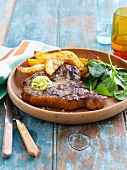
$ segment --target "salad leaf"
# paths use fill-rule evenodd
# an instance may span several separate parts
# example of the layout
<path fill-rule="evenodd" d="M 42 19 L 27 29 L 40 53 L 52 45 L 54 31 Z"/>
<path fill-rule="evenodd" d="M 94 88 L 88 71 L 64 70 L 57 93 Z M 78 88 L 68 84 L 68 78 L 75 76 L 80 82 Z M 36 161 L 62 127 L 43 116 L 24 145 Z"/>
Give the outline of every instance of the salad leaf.
<path fill-rule="evenodd" d="M 89 66 L 94 62 L 98 63 L 102 61 L 99 60 L 93 59 L 84 64 L 85 68 L 87 66 Z"/>
<path fill-rule="evenodd" d="M 124 68 L 116 68 L 116 70 L 122 72 L 127 73 L 127 70 Z"/>
<path fill-rule="evenodd" d="M 113 96 L 118 100 L 125 100 L 123 99 L 127 98 L 127 70 L 124 68 L 117 68 L 117 66 L 114 66 L 112 63 L 110 56 L 110 54 L 108 54 L 109 62 L 110 64 L 105 63 L 98 59 L 94 59 L 89 61 L 89 62 L 84 65 L 88 67 L 90 75 L 85 80 L 84 84 L 86 87 L 87 88 L 91 90 L 95 88 L 95 92 L 98 94 L 109 96 Z M 124 90 L 119 90 L 119 87 L 123 89 Z"/>
<path fill-rule="evenodd" d="M 119 69 L 115 66 L 112 65 L 112 62 L 109 53 L 108 56 L 110 62 L 112 73 L 112 75 L 111 75 L 113 78 L 116 84 L 120 86 L 124 89 L 126 89 L 127 87 L 127 82 L 126 84 L 127 76 L 126 71 L 123 69 L 119 68 Z M 125 76 L 120 76 L 123 75 Z"/>
<path fill-rule="evenodd" d="M 114 79 L 117 85 L 121 86 L 124 90 L 125 89 L 127 88 L 127 77 L 126 77 L 119 75 L 119 72 L 115 73 Z"/>
<path fill-rule="evenodd" d="M 109 53 L 108 55 L 111 66 L 112 74 L 111 76 L 114 77 L 114 82 L 115 80 L 116 84 L 120 86 L 124 89 L 126 89 L 127 87 L 127 82 L 126 84 L 127 78 L 127 72 L 123 69 L 119 68 L 118 70 L 116 67 L 117 66 L 113 66 L 111 60 Z"/>
<path fill-rule="evenodd" d="M 118 100 L 123 100 L 127 98 L 127 89 L 123 90 L 119 90 L 118 92 L 114 92 L 114 97 Z"/>
<path fill-rule="evenodd" d="M 90 74 L 94 77 L 99 77 L 104 73 L 106 69 L 106 65 L 104 63 L 100 62 L 98 63 L 94 61 L 92 61 L 88 66 Z"/>
<path fill-rule="evenodd" d="M 111 77 L 109 77 L 107 78 L 98 85 L 98 86 L 102 85 L 106 88 L 110 95 L 111 96 L 113 96 L 114 92 L 118 91 L 118 87 L 113 78 Z M 102 94 L 103 96 L 104 91 L 103 93 L 103 89 L 101 93 L 100 88 L 101 87 L 98 87 L 97 87 L 96 92 L 97 93 L 98 93 L 98 89 L 99 88 L 99 94 Z"/>
<path fill-rule="evenodd" d="M 102 84 L 103 85 L 98 85 L 98 86 L 95 91 L 98 95 L 99 94 L 106 96 L 112 96 L 112 94 L 110 94 L 106 87 Z"/>
<path fill-rule="evenodd" d="M 103 73 L 101 77 L 101 81 L 105 80 L 106 78 L 110 77 L 110 74 L 109 69 L 106 69 L 104 73 Z"/>
<path fill-rule="evenodd" d="M 86 78 L 84 83 L 85 87 L 91 91 L 92 90 L 96 87 L 98 79 L 90 75 L 91 76 L 89 76 Z"/>

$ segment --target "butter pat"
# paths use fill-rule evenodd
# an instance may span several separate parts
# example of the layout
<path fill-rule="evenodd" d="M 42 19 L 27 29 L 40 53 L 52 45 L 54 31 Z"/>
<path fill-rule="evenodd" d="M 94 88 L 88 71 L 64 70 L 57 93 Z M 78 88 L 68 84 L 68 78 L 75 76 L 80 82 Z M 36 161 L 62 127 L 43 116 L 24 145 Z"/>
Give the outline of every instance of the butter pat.
<path fill-rule="evenodd" d="M 35 77 L 32 81 L 31 85 L 31 89 L 37 91 L 44 91 L 51 87 L 52 85 L 52 81 L 46 76 L 39 76 Z"/>

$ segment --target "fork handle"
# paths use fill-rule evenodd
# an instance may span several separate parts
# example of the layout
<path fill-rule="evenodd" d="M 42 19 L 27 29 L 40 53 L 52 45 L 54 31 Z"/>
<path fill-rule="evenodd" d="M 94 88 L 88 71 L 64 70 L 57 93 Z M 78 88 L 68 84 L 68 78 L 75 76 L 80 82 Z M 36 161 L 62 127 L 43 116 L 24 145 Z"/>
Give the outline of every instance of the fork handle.
<path fill-rule="evenodd" d="M 5 123 L 4 128 L 4 134 L 2 148 L 2 157 L 7 158 L 12 154 L 12 134 L 13 132 L 12 127 L 12 123 L 7 123 L 9 122 Z"/>
<path fill-rule="evenodd" d="M 23 124 L 25 123 L 19 123 L 21 124 L 17 124 L 17 127 L 24 142 L 29 154 L 32 156 L 37 156 L 38 152 L 38 149 L 32 138 L 25 125 Z"/>

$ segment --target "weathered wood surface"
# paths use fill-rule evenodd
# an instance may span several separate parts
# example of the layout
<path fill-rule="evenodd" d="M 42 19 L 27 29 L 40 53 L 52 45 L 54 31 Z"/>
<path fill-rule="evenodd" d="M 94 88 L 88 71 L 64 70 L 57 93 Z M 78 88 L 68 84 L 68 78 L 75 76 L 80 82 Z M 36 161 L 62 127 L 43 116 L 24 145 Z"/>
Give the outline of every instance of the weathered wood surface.
<path fill-rule="evenodd" d="M 14 124 L 13 145 L 13 155 L 8 159 L 4 159 L 0 155 L 0 170 L 4 169 L 7 170 L 21 169 L 32 170 L 52 170 L 50 169 L 59 170 L 106 170 L 125 170 L 127 166 L 127 142 L 126 131 L 127 125 L 126 112 L 121 113 L 109 119 L 94 123 L 79 125 L 67 125 L 55 124 L 36 119 L 22 112 L 22 120 L 25 124 L 38 147 L 39 151 L 39 155 L 35 158 L 29 156 L 23 142 L 15 125 Z M 89 0 L 30 0 L 32 1 L 25 0 L 9 1 L 0 0 L 0 27 L 3 31 L 0 31 L 0 44 L 4 44 L 9 47 L 16 47 L 23 39 L 31 39 L 44 42 L 50 45 L 58 46 L 62 48 L 69 47 L 81 47 L 101 50 L 103 51 L 112 52 L 110 45 L 102 45 L 96 42 L 96 6 L 95 1 Z M 1 151 L 4 126 L 4 112 L 3 99 L 0 102 L 0 129 L 1 133 L 0 140 L 0 153 Z M 89 136 L 90 142 L 89 146 L 86 149 L 79 151 L 71 147 L 82 148 L 84 145 L 84 141 L 81 137 L 81 135 L 85 135 Z M 79 135 L 77 141 L 73 137 L 69 145 L 69 138 L 72 134 Z"/>
<path fill-rule="evenodd" d="M 3 45 L 5 37 L 8 32 L 8 30 L 12 16 L 14 7 L 15 5 L 15 0 L 3 0 L 5 1 L 0 0 L 0 45 Z"/>

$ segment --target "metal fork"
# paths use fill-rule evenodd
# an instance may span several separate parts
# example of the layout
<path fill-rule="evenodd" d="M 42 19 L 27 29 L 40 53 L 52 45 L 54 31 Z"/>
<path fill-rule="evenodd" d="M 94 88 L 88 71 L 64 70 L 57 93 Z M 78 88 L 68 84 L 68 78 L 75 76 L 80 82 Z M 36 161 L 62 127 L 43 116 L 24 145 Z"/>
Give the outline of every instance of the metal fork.
<path fill-rule="evenodd" d="M 13 105 L 14 107 L 13 106 L 14 110 L 14 115 L 13 120 L 15 120 L 17 125 L 17 127 L 24 142 L 29 154 L 32 156 L 37 156 L 38 152 L 38 149 L 31 136 L 26 127 L 24 123 L 23 123 L 19 120 L 21 117 L 21 115 L 18 109 L 15 105 Z"/>

